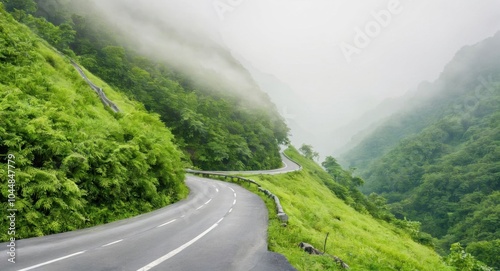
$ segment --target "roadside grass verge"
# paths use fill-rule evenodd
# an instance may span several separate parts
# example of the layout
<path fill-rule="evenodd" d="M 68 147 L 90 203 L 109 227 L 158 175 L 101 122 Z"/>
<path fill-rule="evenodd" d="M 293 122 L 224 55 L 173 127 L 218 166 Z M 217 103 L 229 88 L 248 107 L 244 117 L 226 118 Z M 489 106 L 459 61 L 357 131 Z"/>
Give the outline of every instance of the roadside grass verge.
<path fill-rule="evenodd" d="M 277 175 L 244 175 L 256 181 L 264 188 L 269 190 L 280 198 L 282 206 L 289 217 L 289 223 L 285 228 L 277 217 L 273 201 L 257 190 L 255 186 L 243 184 L 246 188 L 262 197 L 269 210 L 269 221 L 268 238 L 269 250 L 285 255 L 292 265 L 299 270 L 343 270 L 332 258 L 325 256 L 312 256 L 302 251 L 297 245 L 301 242 L 306 242 L 311 244 L 322 251 L 326 234 L 330 233 L 326 247 L 326 253 L 340 257 L 354 270 L 454 270 L 444 264 L 441 258 L 433 249 L 414 242 L 408 233 L 387 222 L 375 219 L 369 215 L 359 213 L 339 199 L 325 186 L 325 182 L 334 182 L 327 173 L 315 163 L 301 156 L 295 149 L 291 148 L 285 152 L 292 158 L 303 166 L 303 171 Z"/>

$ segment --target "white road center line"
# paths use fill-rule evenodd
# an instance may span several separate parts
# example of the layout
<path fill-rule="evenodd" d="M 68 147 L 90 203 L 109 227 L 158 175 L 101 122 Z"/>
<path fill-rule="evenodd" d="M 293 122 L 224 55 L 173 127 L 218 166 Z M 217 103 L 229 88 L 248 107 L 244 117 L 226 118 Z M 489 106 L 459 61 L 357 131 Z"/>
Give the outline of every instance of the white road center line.
<path fill-rule="evenodd" d="M 201 206 L 196 209 L 197 210 L 198 210 L 204 207 L 204 205 Z"/>
<path fill-rule="evenodd" d="M 230 190 L 234 193 L 235 193 L 235 190 L 233 188 L 229 187 Z"/>
<path fill-rule="evenodd" d="M 234 206 L 236 203 L 236 199 L 234 199 L 233 204 Z"/>
<path fill-rule="evenodd" d="M 234 208 L 231 208 L 228 213 L 231 213 L 233 209 Z"/>
<path fill-rule="evenodd" d="M 204 204 L 206 205 L 211 202 L 212 199 L 210 199 Z"/>
<path fill-rule="evenodd" d="M 219 189 L 217 187 L 216 190 L 217 194 L 219 191 Z"/>
<path fill-rule="evenodd" d="M 29 267 L 19 270 L 17 271 L 25 271 L 30 270 L 46 265 L 59 261 L 75 256 L 81 254 L 85 253 L 87 251 L 82 251 L 75 253 L 65 256 L 49 261 L 39 264 Z"/>
<path fill-rule="evenodd" d="M 138 271 L 146 271 L 158 265 L 179 253 L 200 239 L 211 231 L 218 226 L 218 224 L 222 219 L 216 223 L 196 237 L 176 249 L 161 257 L 157 259 L 143 267 L 137 270 Z"/>
<path fill-rule="evenodd" d="M 102 246 L 102 247 L 106 247 L 112 245 L 123 241 L 123 239 L 122 239 L 115 241 Z"/>
<path fill-rule="evenodd" d="M 158 226 L 156 227 L 158 228 L 162 227 L 171 223 L 175 222 L 177 219 L 174 219 L 170 221 L 165 223 Z"/>
<path fill-rule="evenodd" d="M 236 193 L 233 193 L 234 197 L 236 198 L 237 197 Z"/>

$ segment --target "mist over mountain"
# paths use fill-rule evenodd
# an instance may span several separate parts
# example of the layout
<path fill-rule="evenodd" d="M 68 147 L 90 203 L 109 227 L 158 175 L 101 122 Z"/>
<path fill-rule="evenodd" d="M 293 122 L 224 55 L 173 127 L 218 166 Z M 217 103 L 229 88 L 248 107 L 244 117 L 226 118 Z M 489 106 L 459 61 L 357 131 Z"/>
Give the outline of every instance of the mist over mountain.
<path fill-rule="evenodd" d="M 380 128 L 389 126 L 396 127 L 400 126 L 401 119 L 398 117 L 416 110 L 432 100 L 439 92 L 435 90 L 440 81 L 436 81 L 434 85 L 427 81 L 423 81 L 415 89 L 407 91 L 403 96 L 387 99 L 374 108 L 366 112 L 359 118 L 353 121 L 348 125 L 337 129 L 329 135 L 336 140 L 331 144 L 325 145 L 324 149 L 339 156 L 339 161 L 345 166 L 349 165 L 342 157 L 349 155 L 349 152 L 371 136 L 374 131 Z M 422 127 L 414 129 L 416 131 Z"/>
<path fill-rule="evenodd" d="M 185 16 L 180 16 L 182 12 L 189 13 L 190 7 L 175 2 L 153 1 L 148 1 L 147 5 L 138 5 L 136 1 L 100 1 L 51 0 L 47 1 L 39 1 L 39 14 L 45 14 L 56 21 L 58 17 L 52 13 L 57 9 L 92 17 L 96 20 L 95 24 L 105 25 L 113 31 L 116 39 L 123 45 L 143 55 L 160 62 L 167 63 L 173 69 L 186 75 L 194 86 L 201 89 L 223 92 L 230 95 L 237 95 L 245 106 L 261 106 L 273 110 L 265 94 L 261 92 L 248 73 L 223 45 L 219 35 L 208 31 L 200 18 L 194 21 Z"/>
<path fill-rule="evenodd" d="M 266 92 L 286 122 L 291 131 L 290 138 L 291 143 L 297 146 L 299 146 L 305 143 L 315 142 L 319 142 L 321 135 L 314 133 L 314 123 L 308 122 L 308 118 L 313 114 L 310 109 L 310 105 L 304 102 L 300 97 L 297 92 L 293 90 L 290 86 L 279 79 L 275 76 L 261 71 L 254 66 L 251 62 L 238 55 L 233 53 L 251 75 L 262 91 Z"/>
<path fill-rule="evenodd" d="M 500 54 L 500 31 L 493 36 L 477 44 L 462 48 L 445 67 L 438 80 L 431 83 L 422 83 L 415 94 L 425 98 L 396 113 L 370 133 L 367 133 L 361 143 L 345 154 L 342 159 L 347 162 L 349 166 L 358 168 L 358 173 L 367 181 L 361 189 L 368 194 L 374 192 L 386 197 L 395 215 L 422 222 L 422 229 L 439 239 L 438 244 L 444 249 L 456 241 L 468 246 L 468 250 L 493 267 L 500 267 L 500 259 L 495 249 L 500 239 L 499 223 L 500 209 Z"/>

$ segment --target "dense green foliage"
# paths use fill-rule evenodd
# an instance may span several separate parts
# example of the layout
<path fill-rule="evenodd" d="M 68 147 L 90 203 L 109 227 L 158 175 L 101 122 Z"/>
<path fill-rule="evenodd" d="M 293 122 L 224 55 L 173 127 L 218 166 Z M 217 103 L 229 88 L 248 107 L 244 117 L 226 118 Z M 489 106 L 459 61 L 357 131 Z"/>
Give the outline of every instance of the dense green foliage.
<path fill-rule="evenodd" d="M 75 54 L 81 64 L 117 89 L 125 93 L 130 97 L 143 103 L 148 111 L 159 113 L 162 121 L 172 130 L 176 142 L 196 167 L 208 170 L 235 170 L 276 168 L 280 166 L 279 144 L 287 143 L 288 129 L 267 96 L 259 91 L 245 94 L 260 97 L 266 104 L 250 106 L 250 102 L 243 101 L 241 96 L 230 94 L 232 90 L 215 89 L 202 83 L 194 82 L 189 77 L 174 70 L 161 63 L 145 58 L 124 45 L 120 33 L 108 26 L 107 22 L 90 12 L 79 14 L 72 12 L 72 5 L 79 1 L 34 1 L 43 8 L 37 9 L 32 0 L 25 0 L 25 5 L 8 5 L 18 19 L 29 26 L 57 48 L 71 55 Z M 235 69 L 244 69 L 235 62 Z M 212 78 L 217 78 L 217 74 L 213 74 Z"/>
<path fill-rule="evenodd" d="M 7 160 L 9 154 L 13 155 L 15 187 L 14 194 L 16 198 L 15 207 L 20 215 L 16 217 L 16 238 L 38 236 L 86 227 L 128 217 L 159 208 L 183 198 L 187 192 L 183 182 L 184 176 L 180 150 L 172 143 L 173 136 L 156 115 L 149 114 L 138 104 L 127 100 L 106 86 L 107 95 L 122 109 L 122 113 L 114 113 L 103 105 L 96 94 L 86 83 L 68 61 L 54 51 L 42 40 L 38 38 L 26 27 L 19 24 L 5 11 L 0 3 L 0 180 L 3 186 L 7 184 L 8 173 Z M 8 240 L 8 219 L 6 214 L 8 190 L 3 187 L 0 194 L 0 201 L 2 205 L 0 241 Z M 92 80 L 101 87 L 105 84 L 89 74 Z"/>
<path fill-rule="evenodd" d="M 465 251 L 459 243 L 455 243 L 451 245 L 450 254 L 446 257 L 446 261 L 449 265 L 457 268 L 457 270 L 464 271 L 493 271 L 493 269 L 487 266 L 481 262 L 475 259 L 470 253 L 466 253 Z"/>
<path fill-rule="evenodd" d="M 268 236 L 269 249 L 284 254 L 292 265 L 299 270 L 315 271 L 320 270 L 344 270 L 331 257 L 320 255 L 310 255 L 301 250 L 297 245 L 301 242 L 306 242 L 323 251 L 325 235 L 329 233 L 326 249 L 327 254 L 338 256 L 350 266 L 350 270 L 358 270 L 362 271 L 371 270 L 383 271 L 388 270 L 455 270 L 445 264 L 441 258 L 432 248 L 417 243 L 412 240 L 412 228 L 398 226 L 380 219 L 375 219 L 365 212 L 359 212 L 347 205 L 345 200 L 329 189 L 330 186 L 342 187 L 347 190 L 344 186 L 333 180 L 333 178 L 312 160 L 301 156 L 295 149 L 290 148 L 285 153 L 299 163 L 304 168 L 300 171 L 286 174 L 274 175 L 256 175 L 250 177 L 279 197 L 284 210 L 289 216 L 288 226 L 283 227 L 281 222 L 275 215 L 274 201 L 267 199 L 265 195 L 256 191 L 261 195 L 268 205 L 270 216 Z M 341 197 L 349 198 L 349 191 Z"/>
<path fill-rule="evenodd" d="M 363 191 L 367 193 L 375 192 L 388 199 L 393 213 L 400 218 L 407 217 L 421 222 L 423 230 L 439 238 L 442 250 L 459 241 L 468 247 L 467 250 L 489 265 L 500 268 L 498 249 L 493 249 L 500 239 L 500 54 L 500 32 L 494 36 L 474 46 L 463 48 L 445 69 L 438 81 L 425 87 L 430 91 L 434 92 L 430 100 L 422 101 L 421 107 L 415 108 L 395 117 L 368 137 L 364 142 L 345 157 L 351 166 L 359 167 L 362 176 L 366 181 Z"/>

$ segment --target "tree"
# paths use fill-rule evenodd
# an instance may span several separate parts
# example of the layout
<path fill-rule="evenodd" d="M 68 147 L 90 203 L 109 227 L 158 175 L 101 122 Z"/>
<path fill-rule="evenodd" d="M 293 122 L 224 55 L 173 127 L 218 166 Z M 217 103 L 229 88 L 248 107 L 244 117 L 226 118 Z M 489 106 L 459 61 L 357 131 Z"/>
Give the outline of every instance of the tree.
<path fill-rule="evenodd" d="M 342 167 L 338 163 L 336 159 L 331 156 L 327 156 L 325 159 L 325 161 L 321 164 L 329 174 L 333 176 L 334 178 L 338 177 L 339 172 L 342 171 Z"/>
<path fill-rule="evenodd" d="M 74 42 L 76 31 L 75 31 L 70 23 L 64 23 L 58 26 L 59 30 L 60 39 L 57 45 L 58 49 L 67 49 L 72 42 Z"/>
<path fill-rule="evenodd" d="M 37 6 L 35 2 L 32 0 L 5 0 L 1 1 L 5 4 L 5 9 L 10 12 L 17 10 L 21 11 L 22 10 L 26 12 L 28 14 L 32 14 L 37 11 Z"/>
<path fill-rule="evenodd" d="M 500 269 L 500 238 L 492 241 L 483 241 L 470 243 L 467 245 L 466 252 L 470 253 L 483 262 L 497 269 Z"/>
<path fill-rule="evenodd" d="M 487 266 L 483 263 L 475 259 L 470 253 L 466 253 L 460 243 L 455 243 L 451 245 L 450 252 L 451 252 L 446 258 L 446 263 L 456 268 L 461 271 L 493 271 L 493 269 Z"/>
<path fill-rule="evenodd" d="M 312 146 L 311 145 L 303 144 L 299 149 L 300 152 L 307 158 L 313 160 L 316 158 L 317 159 L 319 158 L 319 154 L 313 150 Z"/>

